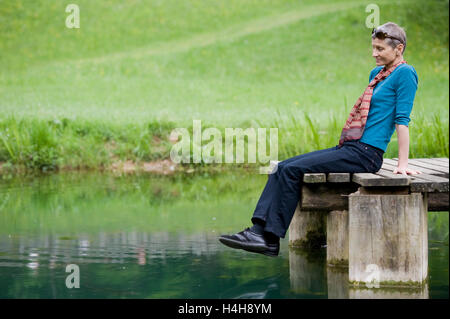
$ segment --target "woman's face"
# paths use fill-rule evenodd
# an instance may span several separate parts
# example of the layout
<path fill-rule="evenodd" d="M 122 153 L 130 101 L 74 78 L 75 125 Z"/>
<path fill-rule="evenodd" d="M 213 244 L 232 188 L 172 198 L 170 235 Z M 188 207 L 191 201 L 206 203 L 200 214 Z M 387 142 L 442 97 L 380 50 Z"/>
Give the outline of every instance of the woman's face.
<path fill-rule="evenodd" d="M 401 48 L 401 45 L 397 46 L 398 47 L 394 49 L 383 40 L 378 38 L 374 38 L 376 39 L 372 39 L 372 56 L 375 58 L 377 67 L 378 66 L 384 65 L 388 65 L 391 63 L 400 55 L 401 55 L 401 50 L 398 49 Z"/>

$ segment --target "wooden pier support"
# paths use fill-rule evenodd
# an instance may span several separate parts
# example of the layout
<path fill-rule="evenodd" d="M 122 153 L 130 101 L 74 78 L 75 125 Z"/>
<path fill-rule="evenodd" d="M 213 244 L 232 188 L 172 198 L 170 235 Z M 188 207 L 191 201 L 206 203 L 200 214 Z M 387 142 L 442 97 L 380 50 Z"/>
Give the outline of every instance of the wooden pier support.
<path fill-rule="evenodd" d="M 300 206 L 298 205 L 295 212 L 289 227 L 289 245 L 293 247 L 308 249 L 315 248 L 319 248 L 326 243 L 326 212 L 309 211 L 305 210 L 300 210 Z"/>
<path fill-rule="evenodd" d="M 353 285 L 366 285 L 370 282 L 381 287 L 385 286 L 410 287 L 423 285 L 427 279 L 428 271 L 427 205 L 427 194 L 415 193 L 403 195 L 370 194 L 366 189 L 349 195 L 349 282 Z"/>
<path fill-rule="evenodd" d="M 349 229 L 348 225 L 349 221 L 349 215 L 347 210 L 343 210 L 341 211 L 332 211 L 328 213 L 326 225 L 327 225 L 327 264 L 331 266 L 341 266 L 348 267 L 349 249 Z"/>

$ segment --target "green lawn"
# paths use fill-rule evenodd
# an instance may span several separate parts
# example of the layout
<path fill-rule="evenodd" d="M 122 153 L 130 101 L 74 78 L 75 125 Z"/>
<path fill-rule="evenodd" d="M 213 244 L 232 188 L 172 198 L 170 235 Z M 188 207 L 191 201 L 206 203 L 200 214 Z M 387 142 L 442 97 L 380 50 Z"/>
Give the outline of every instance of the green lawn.
<path fill-rule="evenodd" d="M 220 127 L 277 126 L 280 132 L 280 158 L 323 147 L 335 146 L 342 127 L 351 108 L 368 83 L 369 73 L 376 66 L 371 54 L 370 30 L 365 26 L 367 1 L 287 1 L 235 0 L 96 1 L 80 0 L 81 29 L 65 28 L 65 3 L 51 0 L 0 1 L 0 161 L 32 167 L 77 165 L 96 166 L 109 163 L 112 154 L 121 159 L 150 160 L 168 156 L 169 144 L 164 144 L 171 127 L 191 127 L 193 119 L 201 119 L 205 125 Z M 381 22 L 394 21 L 406 29 L 408 40 L 405 59 L 419 74 L 419 84 L 410 126 L 411 136 L 411 156 L 448 156 L 449 69 L 448 22 L 448 1 L 379 1 Z M 396 156 L 396 142 L 391 142 L 387 156 Z M 163 140 L 153 144 L 153 135 L 157 135 Z M 310 117 L 314 125 L 308 124 L 305 115 Z M 115 147 L 107 150 L 105 146 L 112 143 Z"/>

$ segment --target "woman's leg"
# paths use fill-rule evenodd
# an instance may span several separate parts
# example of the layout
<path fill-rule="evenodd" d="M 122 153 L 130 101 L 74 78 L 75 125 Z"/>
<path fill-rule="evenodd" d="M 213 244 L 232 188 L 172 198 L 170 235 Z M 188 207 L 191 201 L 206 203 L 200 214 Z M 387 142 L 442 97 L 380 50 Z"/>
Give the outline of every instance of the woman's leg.
<path fill-rule="evenodd" d="M 272 233 L 279 237 L 284 238 L 300 198 L 302 181 L 304 173 L 315 173 L 346 172 L 351 173 L 366 172 L 370 171 L 362 152 L 361 146 L 354 143 L 347 143 L 343 147 L 334 149 L 324 152 L 301 157 L 296 160 L 291 161 L 283 167 L 279 175 L 277 184 L 278 190 L 272 198 L 272 202 L 270 206 L 270 210 L 266 217 L 264 231 Z"/>
<path fill-rule="evenodd" d="M 257 204 L 252 218 L 252 222 L 254 223 L 264 224 L 274 198 L 278 196 L 278 192 L 280 188 L 279 183 L 280 177 L 284 167 L 289 164 L 300 160 L 306 157 L 310 157 L 331 152 L 337 149 L 337 147 L 333 147 L 331 148 L 325 149 L 311 152 L 299 155 L 278 163 L 276 171 L 268 176 L 268 180 Z M 301 183 L 301 180 L 297 181 Z M 297 177 L 301 178 L 300 176 Z"/>

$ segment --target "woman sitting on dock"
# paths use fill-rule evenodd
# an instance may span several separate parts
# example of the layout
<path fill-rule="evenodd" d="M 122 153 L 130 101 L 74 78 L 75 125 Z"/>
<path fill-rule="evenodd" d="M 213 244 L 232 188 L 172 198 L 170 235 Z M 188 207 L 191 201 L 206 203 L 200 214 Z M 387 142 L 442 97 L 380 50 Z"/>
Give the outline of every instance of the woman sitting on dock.
<path fill-rule="evenodd" d="M 409 144 L 409 117 L 412 109 L 418 82 L 418 77 L 414 67 L 408 65 L 403 56 L 406 46 L 406 32 L 395 23 L 389 22 L 372 30 L 372 55 L 375 59 L 377 67 L 372 70 L 369 77 L 369 84 L 354 105 L 342 131 L 339 144 L 333 147 L 296 156 L 279 163 L 275 171 L 269 175 L 268 181 L 261 195 L 251 219 L 253 226 L 233 235 L 221 235 L 219 241 L 230 247 L 271 256 L 279 256 L 279 239 L 284 238 L 300 198 L 303 173 L 375 173 L 382 167 L 383 155 L 394 131 L 397 130 L 398 142 L 398 165 L 392 172 L 396 174 L 412 175 L 421 173 L 408 168 Z"/>

